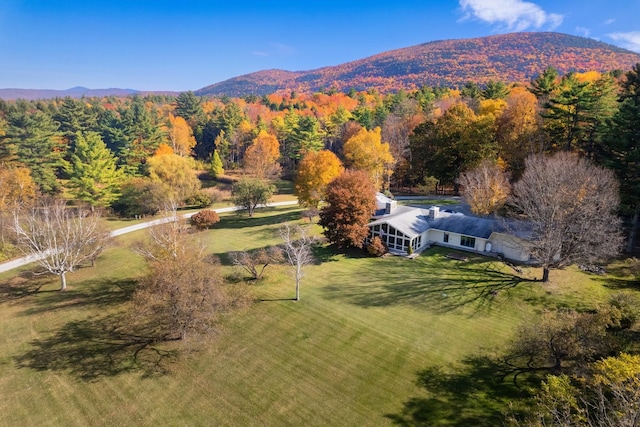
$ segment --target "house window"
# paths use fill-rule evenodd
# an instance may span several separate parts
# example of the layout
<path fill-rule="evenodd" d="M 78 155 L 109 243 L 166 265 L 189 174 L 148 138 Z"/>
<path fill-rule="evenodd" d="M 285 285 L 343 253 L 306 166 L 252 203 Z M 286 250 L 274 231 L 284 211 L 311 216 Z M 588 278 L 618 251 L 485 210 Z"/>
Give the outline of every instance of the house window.
<path fill-rule="evenodd" d="M 444 233 L 443 241 L 444 243 L 448 243 L 449 241 L 449 233 Z"/>
<path fill-rule="evenodd" d="M 466 236 L 461 236 L 461 238 L 460 245 L 463 246 L 471 248 L 475 248 L 475 238 Z"/>

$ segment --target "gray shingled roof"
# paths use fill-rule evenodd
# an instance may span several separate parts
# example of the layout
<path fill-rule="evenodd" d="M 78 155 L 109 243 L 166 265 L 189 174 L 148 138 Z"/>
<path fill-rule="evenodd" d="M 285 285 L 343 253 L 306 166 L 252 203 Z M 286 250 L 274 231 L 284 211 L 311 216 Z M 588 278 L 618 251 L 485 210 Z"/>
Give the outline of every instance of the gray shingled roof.
<path fill-rule="evenodd" d="M 487 219 L 460 215 L 452 215 L 435 219 L 430 221 L 431 228 L 448 232 L 457 233 L 463 235 L 488 239 L 495 228 L 495 221 Z"/>
<path fill-rule="evenodd" d="M 410 238 L 412 238 L 422 233 L 430 228 L 428 220 L 428 210 L 413 207 L 403 206 L 397 206 L 391 214 L 383 216 L 368 224 L 370 226 L 387 223 Z"/>

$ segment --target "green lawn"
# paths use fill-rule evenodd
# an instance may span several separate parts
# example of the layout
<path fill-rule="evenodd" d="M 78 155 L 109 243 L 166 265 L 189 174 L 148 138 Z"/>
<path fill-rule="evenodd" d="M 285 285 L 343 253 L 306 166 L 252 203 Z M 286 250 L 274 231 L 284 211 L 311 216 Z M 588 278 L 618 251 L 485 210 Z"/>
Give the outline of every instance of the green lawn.
<path fill-rule="evenodd" d="M 366 425 L 500 425 L 500 413 L 521 391 L 499 381 L 489 358 L 514 334 L 514 327 L 546 307 L 569 306 L 592 308 L 613 290 L 629 286 L 622 272 L 619 277 L 590 276 L 573 269 L 552 273 L 551 285 L 527 281 L 499 261 L 472 256 L 466 263 L 445 258 L 448 250 L 435 248 L 412 260 L 395 257 L 376 259 L 355 254 L 339 255 L 326 248 L 317 249 L 318 263 L 309 267 L 301 289 L 301 301 L 293 302 L 294 283 L 283 266 L 267 269 L 266 278 L 251 288 L 258 302 L 225 318 L 218 334 L 186 351 L 176 352 L 180 345 L 165 344 L 141 351 L 134 364 L 135 348 L 113 338 L 108 332 L 119 322 L 137 277 L 145 272 L 142 259 L 127 248 L 146 233 L 142 232 L 121 237 L 98 261 L 97 267 L 83 269 L 68 275 L 69 291 L 63 294 L 54 291 L 58 285 L 56 278 L 27 281 L 16 273 L 0 275 L 0 425 L 92 425 L 259 425 L 263 426 Z M 210 252 L 221 255 L 226 276 L 233 273 L 223 254 L 232 250 L 251 249 L 278 243 L 278 225 L 284 221 L 299 221 L 299 208 L 276 208 L 260 211 L 254 219 L 229 213 L 215 228 L 200 235 L 208 241 Z M 534 277 L 539 271 L 525 269 L 523 277 Z M 36 284 L 44 284 L 38 293 L 30 293 Z"/>

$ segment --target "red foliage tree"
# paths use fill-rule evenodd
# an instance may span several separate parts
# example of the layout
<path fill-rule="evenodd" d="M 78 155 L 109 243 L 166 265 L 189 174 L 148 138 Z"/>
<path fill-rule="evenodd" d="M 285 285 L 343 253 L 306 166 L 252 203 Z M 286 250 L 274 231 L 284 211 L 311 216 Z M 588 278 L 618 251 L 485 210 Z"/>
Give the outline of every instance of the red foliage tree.
<path fill-rule="evenodd" d="M 213 210 L 206 209 L 196 213 L 190 218 L 190 222 L 192 226 L 200 230 L 206 229 L 220 221 L 219 215 Z"/>
<path fill-rule="evenodd" d="M 367 225 L 375 210 L 375 188 L 366 172 L 346 170 L 328 185 L 325 200 L 329 204 L 321 210 L 319 223 L 324 229 L 324 234 L 330 242 L 341 248 L 345 248 L 351 246 L 361 248 L 368 233 Z"/>

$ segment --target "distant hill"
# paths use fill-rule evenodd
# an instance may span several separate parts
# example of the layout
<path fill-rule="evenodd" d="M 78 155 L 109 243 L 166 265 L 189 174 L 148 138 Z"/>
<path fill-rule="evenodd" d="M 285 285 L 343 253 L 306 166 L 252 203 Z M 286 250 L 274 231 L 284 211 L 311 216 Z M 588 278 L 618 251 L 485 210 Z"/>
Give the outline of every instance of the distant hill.
<path fill-rule="evenodd" d="M 285 89 L 301 92 L 311 92 L 333 87 L 341 91 L 355 90 L 366 90 L 372 88 L 385 92 L 402 88 L 409 90 L 425 85 L 459 87 L 470 80 L 481 84 L 493 79 L 511 82 L 527 82 L 549 66 L 553 66 L 563 74 L 570 72 L 627 70 L 640 61 L 640 54 L 592 39 L 551 32 L 534 32 L 529 33 L 515 33 L 470 39 L 436 41 L 410 47 L 385 52 L 366 58 L 343 64 L 306 71 L 265 70 L 237 77 L 205 87 L 195 92 L 198 95 L 217 95 L 240 96 L 251 94 L 262 95 Z"/>
<path fill-rule="evenodd" d="M 145 94 L 149 93 L 173 95 L 177 95 L 179 92 L 158 91 L 146 92 L 129 89 L 112 88 L 104 89 L 91 89 L 83 87 L 75 87 L 70 89 L 64 90 L 36 89 L 0 89 L 0 99 L 9 100 L 21 99 L 30 100 L 58 98 L 70 97 L 74 98 L 89 97 L 120 96 L 127 96 L 137 94 Z"/>

